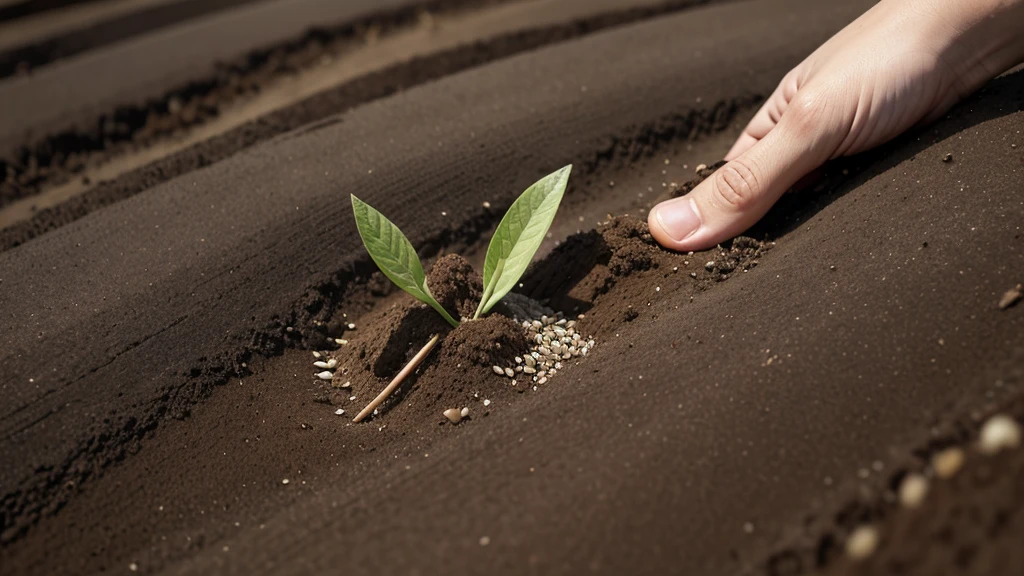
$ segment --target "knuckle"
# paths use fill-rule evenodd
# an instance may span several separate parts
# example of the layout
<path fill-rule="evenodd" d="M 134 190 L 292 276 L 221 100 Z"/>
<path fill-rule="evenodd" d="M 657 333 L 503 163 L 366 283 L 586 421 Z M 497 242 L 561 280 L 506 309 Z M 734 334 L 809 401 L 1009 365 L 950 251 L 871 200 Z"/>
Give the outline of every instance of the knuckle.
<path fill-rule="evenodd" d="M 807 131 L 812 129 L 821 120 L 823 113 L 823 99 L 815 92 L 805 90 L 796 94 L 786 110 L 786 114 L 792 127 L 799 131 Z"/>
<path fill-rule="evenodd" d="M 716 172 L 714 181 L 713 192 L 718 203 L 725 207 L 738 210 L 748 207 L 761 193 L 761 189 L 755 170 L 746 162 L 742 160 L 737 160 L 727 164 Z"/>

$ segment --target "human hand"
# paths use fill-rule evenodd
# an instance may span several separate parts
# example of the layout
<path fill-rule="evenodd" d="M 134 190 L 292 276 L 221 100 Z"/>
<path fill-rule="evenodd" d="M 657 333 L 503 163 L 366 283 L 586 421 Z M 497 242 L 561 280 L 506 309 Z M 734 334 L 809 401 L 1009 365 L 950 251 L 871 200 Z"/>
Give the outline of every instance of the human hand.
<path fill-rule="evenodd" d="M 827 160 L 868 150 L 893 138 L 912 127 L 940 118 L 951 106 L 1024 59 L 1024 0 L 883 0 L 828 41 L 784 77 L 780 84 L 747 126 L 726 157 L 727 164 L 685 196 L 655 205 L 648 218 L 652 235 L 666 248 L 684 251 L 707 248 L 742 233 L 760 219 L 787 189 Z"/>

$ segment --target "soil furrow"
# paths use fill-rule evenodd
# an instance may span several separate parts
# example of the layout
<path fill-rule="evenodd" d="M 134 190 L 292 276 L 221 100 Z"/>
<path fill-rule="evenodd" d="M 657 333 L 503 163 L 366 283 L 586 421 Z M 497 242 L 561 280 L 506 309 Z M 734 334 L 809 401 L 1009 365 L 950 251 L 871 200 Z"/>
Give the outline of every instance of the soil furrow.
<path fill-rule="evenodd" d="M 324 336 L 312 327 L 331 313 L 323 307 L 358 273 L 367 271 L 343 196 L 355 190 L 386 212 L 407 215 L 399 220 L 414 243 L 457 236 L 464 223 L 491 216 L 480 209 L 481 190 L 498 209 L 546 169 L 606 150 L 615 138 L 704 106 L 694 103 L 727 101 L 744 92 L 767 93 L 787 68 L 855 15 L 863 6 L 822 6 L 801 0 L 723 5 L 598 34 L 495 63 L 353 110 L 338 122 L 298 136 L 278 138 L 101 210 L 0 256 L 0 270 L 19 270 L 18 276 L 3 277 L 4 366 L 19 376 L 4 405 L 10 413 L 55 388 L 50 404 L 63 406 L 44 426 L 1 441 L 0 456 L 12 465 L 0 473 L 5 541 L 18 537 L 41 516 L 61 507 L 87 477 L 118 459 L 166 414 L 183 416 L 217 384 L 241 372 L 253 355 L 278 353 L 284 345 L 311 345 Z M 145 342 L 71 388 L 61 388 L 67 380 L 94 368 L 96 360 L 137 340 Z M 47 369 L 39 363 L 52 350 L 62 350 L 62 371 Z M 741 14 L 756 15 L 757 29 L 737 29 L 733 22 Z M 792 25 L 793 10 L 816 23 L 814 27 Z M 21 417 L 34 418 L 45 405 L 22 412 Z M 783 39 L 772 28 L 795 26 Z M 184 313 L 189 317 L 172 329 L 167 326 Z"/>
<path fill-rule="evenodd" d="M 267 90 L 302 62 L 317 62 L 333 50 L 316 35 L 293 49 L 302 57 L 284 67 L 285 56 L 271 57 L 270 71 L 250 63 L 248 71 L 240 65 L 219 79 L 169 93 L 139 108 L 124 108 L 114 116 L 124 116 L 129 126 L 119 135 L 68 133 L 21 151 L 17 164 L 24 167 L 49 165 L 46 176 L 38 180 L 18 170 L 10 172 L 6 186 L 8 207 L 0 212 L 0 250 L 7 249 L 153 185 L 228 156 L 248 146 L 362 103 L 432 80 L 522 52 L 704 3 L 704 0 L 657 0 L 638 6 L 614 0 L 599 3 L 535 2 L 495 14 L 496 18 L 467 18 L 461 23 L 452 23 L 474 32 L 454 32 L 455 47 L 446 47 L 441 40 L 420 40 L 425 49 L 437 45 L 433 55 L 401 57 L 402 46 L 390 48 L 400 61 L 349 79 L 353 71 L 368 67 L 342 57 L 335 66 L 341 85 L 324 90 L 324 70 L 314 69 L 309 72 L 320 92 L 304 97 L 292 81 L 280 87 L 280 98 Z M 85 167 L 83 155 L 115 159 L 112 168 L 100 168 L 93 179 L 112 180 L 93 185 L 88 177 L 52 187 Z M 262 94 L 239 110 L 229 108 L 233 100 L 250 98 L 238 92 L 241 85 L 246 93 L 259 89 Z M 354 24 L 351 30 L 378 29 L 383 25 L 377 20 L 367 24 Z M 127 149 L 142 149 L 121 160 L 115 160 Z M 167 102 L 179 102 L 176 113 L 169 111 Z M 389 21 L 387 28 L 401 28 L 401 23 Z M 266 62 L 265 57 L 249 61 Z"/>

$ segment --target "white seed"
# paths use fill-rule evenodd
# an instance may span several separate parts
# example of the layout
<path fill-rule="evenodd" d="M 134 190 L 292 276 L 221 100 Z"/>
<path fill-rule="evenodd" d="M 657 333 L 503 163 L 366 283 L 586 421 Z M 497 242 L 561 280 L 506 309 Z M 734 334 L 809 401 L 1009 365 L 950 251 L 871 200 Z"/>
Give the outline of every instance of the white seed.
<path fill-rule="evenodd" d="M 315 367 L 323 369 L 329 368 L 328 363 L 322 361 L 318 361 L 313 363 Z"/>
<path fill-rule="evenodd" d="M 879 542 L 879 535 L 877 529 L 872 526 L 865 525 L 857 528 L 850 536 L 846 544 L 846 551 L 848 556 L 854 560 L 862 560 L 867 558 L 875 552 Z"/>
<path fill-rule="evenodd" d="M 935 455 L 932 460 L 932 466 L 939 477 L 945 479 L 950 478 L 957 474 L 963 465 L 965 457 L 963 450 L 957 447 L 953 447 L 945 450 Z"/>
<path fill-rule="evenodd" d="M 460 410 L 455 408 L 451 408 L 444 411 L 443 414 L 452 424 L 458 424 L 462 419 L 462 414 Z"/>
<path fill-rule="evenodd" d="M 332 358 L 327 361 L 327 368 L 332 369 L 334 369 L 337 365 L 337 360 L 333 358 Z"/>
<path fill-rule="evenodd" d="M 519 366 L 517 365 L 514 370 L 516 373 L 520 373 L 523 372 L 524 368 L 523 366 Z"/>
<path fill-rule="evenodd" d="M 483 404 L 485 407 L 489 406 L 491 402 L 489 399 L 485 399 L 483 402 Z"/>
<path fill-rule="evenodd" d="M 1000 414 L 989 418 L 982 428 L 979 439 L 979 447 L 982 453 L 989 455 L 993 455 L 1005 449 L 1017 448 L 1021 442 L 1021 432 L 1020 425 L 1009 416 Z"/>
<path fill-rule="evenodd" d="M 552 354 L 552 350 L 549 348 L 545 346 L 540 346 L 537 350 L 541 355 L 545 356 L 549 356 Z"/>
<path fill-rule="evenodd" d="M 522 364 L 523 362 L 523 358 L 519 356 L 516 356 L 515 358 L 515 362 L 518 364 Z"/>
<path fill-rule="evenodd" d="M 500 366 L 496 365 L 495 365 L 491 367 L 493 368 L 492 369 L 496 374 L 500 375 L 504 375 L 504 371 Z"/>
<path fill-rule="evenodd" d="M 461 411 L 460 414 L 462 418 L 468 417 L 470 413 L 470 409 L 468 407 L 464 407 Z"/>
<path fill-rule="evenodd" d="M 534 374 L 537 372 L 535 368 L 528 366 L 523 368 L 523 372 L 527 374 Z"/>
<path fill-rule="evenodd" d="M 356 324 L 352 323 L 350 323 L 346 325 L 349 330 L 355 330 L 356 328 Z"/>
<path fill-rule="evenodd" d="M 346 389 L 347 388 L 351 388 L 351 382 L 349 381 L 347 381 L 340 385 L 340 388 Z"/>
<path fill-rule="evenodd" d="M 919 474 L 910 474 L 904 478 L 899 488 L 899 501 L 904 507 L 913 509 L 919 507 L 923 502 L 927 494 L 929 485 L 927 479 L 923 476 Z"/>
<path fill-rule="evenodd" d="M 333 373 L 325 370 L 315 375 L 319 378 L 323 380 L 331 380 L 333 377 Z"/>
<path fill-rule="evenodd" d="M 345 412 L 343 409 L 339 408 L 334 413 L 339 416 L 344 414 Z"/>
<path fill-rule="evenodd" d="M 515 371 L 511 368 L 505 368 L 504 370 L 504 374 L 508 377 L 514 377 L 515 375 Z"/>
<path fill-rule="evenodd" d="M 533 368 L 536 364 L 536 360 L 532 355 L 524 357 L 524 361 L 526 365 L 527 366 Z"/>
<path fill-rule="evenodd" d="M 545 384 L 548 380 L 548 378 L 546 377 L 542 377 L 538 380 L 538 384 Z"/>
<path fill-rule="evenodd" d="M 313 356 L 318 359 L 322 357 L 321 356 L 320 352 L 315 351 L 311 353 L 313 354 Z"/>
<path fill-rule="evenodd" d="M 290 480 L 286 478 L 281 481 L 281 482 L 284 486 L 285 485 L 289 484 Z"/>

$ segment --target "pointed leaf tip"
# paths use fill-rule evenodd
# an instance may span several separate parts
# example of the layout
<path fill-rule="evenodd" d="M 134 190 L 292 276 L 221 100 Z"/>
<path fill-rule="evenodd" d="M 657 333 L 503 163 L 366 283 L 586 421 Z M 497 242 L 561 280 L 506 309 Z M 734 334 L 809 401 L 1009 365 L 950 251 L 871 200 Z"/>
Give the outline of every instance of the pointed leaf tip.
<path fill-rule="evenodd" d="M 534 183 L 514 202 L 503 218 L 491 240 L 485 259 L 484 276 L 484 296 L 475 316 L 486 313 L 512 289 L 526 270 L 548 231 L 564 194 L 572 168 L 570 164 Z"/>

